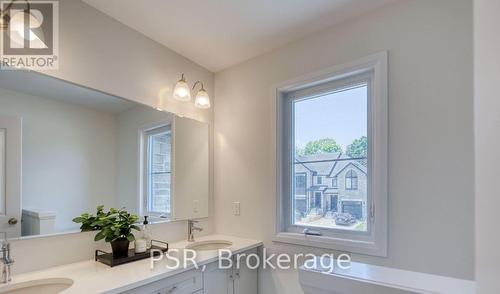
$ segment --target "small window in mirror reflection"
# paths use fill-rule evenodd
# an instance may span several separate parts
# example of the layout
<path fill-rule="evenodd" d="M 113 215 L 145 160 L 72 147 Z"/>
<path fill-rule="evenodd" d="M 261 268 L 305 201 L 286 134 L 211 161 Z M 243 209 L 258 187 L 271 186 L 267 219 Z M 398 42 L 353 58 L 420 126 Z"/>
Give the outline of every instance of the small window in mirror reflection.
<path fill-rule="evenodd" d="M 144 199 L 144 214 L 147 215 L 168 218 L 171 214 L 171 131 L 169 126 L 162 126 L 144 131 L 144 148 L 145 152 L 144 156 L 146 161 L 144 165 L 145 169 L 145 190 L 143 194 Z"/>

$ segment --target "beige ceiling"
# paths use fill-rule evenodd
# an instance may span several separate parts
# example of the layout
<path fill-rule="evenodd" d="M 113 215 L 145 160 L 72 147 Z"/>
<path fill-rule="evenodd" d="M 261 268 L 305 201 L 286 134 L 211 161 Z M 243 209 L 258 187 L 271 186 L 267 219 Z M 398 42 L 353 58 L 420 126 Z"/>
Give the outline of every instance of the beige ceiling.
<path fill-rule="evenodd" d="M 167 47 L 214 72 L 219 71 L 303 37 L 309 34 L 374 9 L 394 0 L 140 0 L 82 0 L 90 5 Z"/>

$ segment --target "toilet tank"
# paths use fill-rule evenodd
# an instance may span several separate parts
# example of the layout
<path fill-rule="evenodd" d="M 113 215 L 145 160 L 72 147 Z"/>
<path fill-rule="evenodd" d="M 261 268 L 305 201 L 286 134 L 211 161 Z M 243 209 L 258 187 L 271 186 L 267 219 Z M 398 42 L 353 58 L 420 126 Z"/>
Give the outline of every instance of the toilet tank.
<path fill-rule="evenodd" d="M 55 233 L 55 225 L 56 213 L 53 211 L 49 211 L 30 208 L 22 209 L 22 224 L 21 226 L 22 236 L 40 235 L 44 235 L 51 234 Z"/>

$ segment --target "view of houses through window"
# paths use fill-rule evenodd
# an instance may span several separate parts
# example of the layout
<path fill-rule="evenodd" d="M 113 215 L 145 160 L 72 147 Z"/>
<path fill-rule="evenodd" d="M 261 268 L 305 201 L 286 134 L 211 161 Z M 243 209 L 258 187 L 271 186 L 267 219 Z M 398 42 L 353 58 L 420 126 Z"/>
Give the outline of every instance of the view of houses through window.
<path fill-rule="evenodd" d="M 293 102 L 294 130 L 294 140 L 295 150 L 294 154 L 293 195 L 294 224 L 311 227 L 328 228 L 361 231 L 367 231 L 368 208 L 367 157 L 368 151 L 367 124 L 368 118 L 367 114 L 368 84 L 363 84 L 311 98 L 297 99 Z"/>

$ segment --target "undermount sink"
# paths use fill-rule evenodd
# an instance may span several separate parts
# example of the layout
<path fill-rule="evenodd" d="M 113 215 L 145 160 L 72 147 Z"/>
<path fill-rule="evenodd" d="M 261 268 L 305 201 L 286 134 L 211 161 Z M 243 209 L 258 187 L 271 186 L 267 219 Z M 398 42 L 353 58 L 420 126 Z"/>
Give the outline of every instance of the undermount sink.
<path fill-rule="evenodd" d="M 203 241 L 200 241 L 194 242 L 186 246 L 186 249 L 197 250 L 202 251 L 211 250 L 215 250 L 227 248 L 233 245 L 234 244 L 230 241 L 224 240 L 207 240 Z"/>
<path fill-rule="evenodd" d="M 51 278 L 49 279 L 34 280 L 20 283 L 14 283 L 4 287 L 0 288 L 0 294 L 55 294 L 59 293 L 68 288 L 73 284 L 73 280 L 64 278 Z"/>

